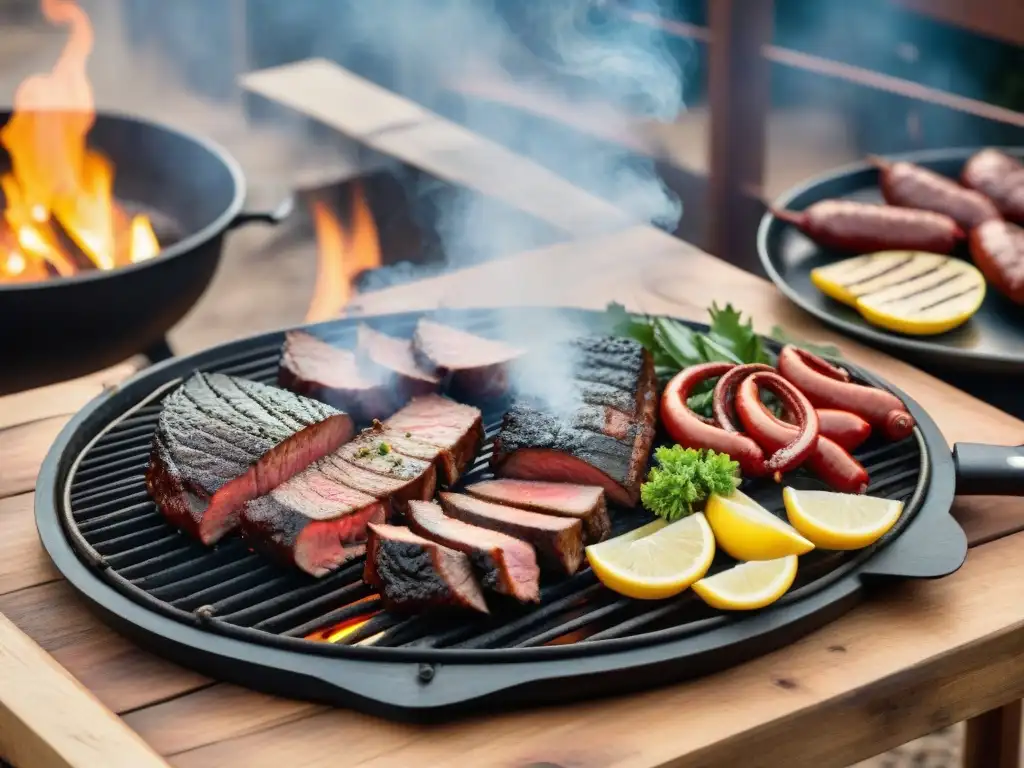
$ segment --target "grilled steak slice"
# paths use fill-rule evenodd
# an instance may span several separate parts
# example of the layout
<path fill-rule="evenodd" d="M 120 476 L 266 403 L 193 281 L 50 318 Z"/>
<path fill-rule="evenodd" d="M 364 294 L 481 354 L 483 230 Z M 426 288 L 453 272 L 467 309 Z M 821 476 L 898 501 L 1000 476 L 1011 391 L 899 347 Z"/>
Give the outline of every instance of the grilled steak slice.
<path fill-rule="evenodd" d="M 622 422 L 626 425 L 622 432 L 598 431 L 581 426 L 578 420 L 557 418 L 525 405 L 515 404 L 505 415 L 495 443 L 492 465 L 498 476 L 519 479 L 564 482 L 603 487 L 611 500 L 624 505 L 635 505 L 653 437 L 653 430 L 637 422 Z"/>
<path fill-rule="evenodd" d="M 197 374 L 166 399 L 158 424 L 146 479 L 151 496 L 170 521 L 203 542 L 211 545 L 235 528 L 241 508 L 248 501 L 271 490 L 350 439 L 354 430 L 349 416 L 282 390 L 220 375 Z M 252 410 L 241 410 L 236 406 L 242 391 L 274 405 L 273 416 L 254 418 L 257 400 L 250 399 Z M 285 416 L 297 424 L 308 423 L 300 428 L 285 427 Z M 229 387 L 233 394 L 220 397 Z"/>
<path fill-rule="evenodd" d="M 382 418 L 393 412 L 397 406 L 393 399 L 387 377 L 361 371 L 354 352 L 335 347 L 305 331 L 291 331 L 286 334 L 278 375 L 279 385 L 349 413 L 358 421 L 366 422 L 376 418 Z"/>
<path fill-rule="evenodd" d="M 364 553 L 368 523 L 385 521 L 385 502 L 336 482 L 324 473 L 318 463 L 281 484 L 269 493 L 247 503 L 240 517 L 241 532 L 253 548 L 265 552 L 279 561 L 296 566 L 314 577 L 320 577 L 334 570 L 344 563 Z"/>
<path fill-rule="evenodd" d="M 388 610 L 413 612 L 439 608 L 465 608 L 488 613 L 486 602 L 467 555 L 421 537 L 404 527 L 370 523 L 366 550 L 366 560 L 363 577 L 365 582 L 379 591 Z"/>
<path fill-rule="evenodd" d="M 401 484 L 401 491 L 392 491 L 401 510 L 402 502 L 412 499 L 428 499 L 432 497 L 437 481 L 436 469 L 433 462 L 401 454 L 393 449 L 386 430 L 376 425 L 359 433 L 355 439 L 339 448 L 329 459 L 336 465 L 335 472 L 344 472 L 346 464 L 354 465 L 357 469 L 380 476 L 382 482 Z M 355 485 L 347 480 L 347 484 Z"/>
<path fill-rule="evenodd" d="M 391 381 L 393 389 L 403 403 L 411 397 L 437 392 L 440 386 L 440 377 L 421 367 L 416 361 L 411 340 L 396 338 L 380 332 L 365 324 L 360 324 L 357 329 L 357 344 L 356 353 L 362 366 L 387 381 Z"/>
<path fill-rule="evenodd" d="M 413 501 L 409 505 L 407 516 L 410 528 L 419 535 L 466 554 L 479 575 L 484 587 L 513 597 L 522 602 L 539 602 L 539 570 L 534 551 L 530 545 L 520 540 L 498 532 L 467 524 L 446 516 L 438 505 L 432 502 Z"/>
<path fill-rule="evenodd" d="M 438 464 L 448 485 L 456 483 L 464 470 L 473 460 L 483 441 L 484 431 L 480 409 L 458 403 L 438 395 L 428 395 L 413 399 L 404 407 L 386 420 L 385 427 L 405 438 L 412 439 L 440 449 Z"/>
<path fill-rule="evenodd" d="M 494 479 L 471 484 L 465 488 L 466 493 L 482 500 L 542 513 L 582 520 L 585 543 L 596 543 L 606 538 L 612 528 L 603 491 L 600 486 L 593 486 L 564 483 L 518 480 L 513 479 Z"/>
<path fill-rule="evenodd" d="M 387 499 L 396 510 L 403 511 L 410 500 L 422 500 L 432 498 L 436 488 L 436 473 L 431 466 L 422 475 L 407 479 L 391 474 L 379 474 L 349 462 L 334 453 L 323 458 L 319 463 L 322 472 L 333 480 L 381 500 Z"/>
<path fill-rule="evenodd" d="M 439 376 L 448 377 L 452 391 L 468 396 L 485 397 L 500 396 L 507 391 L 509 383 L 509 365 L 522 355 L 522 350 L 504 343 L 488 339 L 422 318 L 418 323 L 414 335 L 413 343 L 416 360 L 425 369 Z"/>
<path fill-rule="evenodd" d="M 488 502 L 463 494 L 442 492 L 439 496 L 445 512 L 450 516 L 467 523 L 509 535 L 527 542 L 535 548 L 541 564 L 546 568 L 572 575 L 580 566 L 583 556 L 582 524 L 580 520 L 546 515 Z"/>

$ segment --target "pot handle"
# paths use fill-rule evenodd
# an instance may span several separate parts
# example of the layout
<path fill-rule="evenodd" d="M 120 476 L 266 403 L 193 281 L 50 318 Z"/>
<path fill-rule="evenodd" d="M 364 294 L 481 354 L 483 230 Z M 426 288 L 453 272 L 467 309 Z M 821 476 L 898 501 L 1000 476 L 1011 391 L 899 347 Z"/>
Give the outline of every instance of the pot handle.
<path fill-rule="evenodd" d="M 1002 446 L 972 443 L 956 443 L 953 447 L 953 457 L 956 475 L 956 494 L 961 495 L 1002 496 L 1024 496 L 1024 446 Z"/>
<path fill-rule="evenodd" d="M 234 218 L 228 226 L 229 230 L 254 222 L 277 225 L 281 223 L 290 216 L 295 207 L 295 198 L 294 194 L 288 194 L 277 206 L 269 210 L 243 210 Z"/>

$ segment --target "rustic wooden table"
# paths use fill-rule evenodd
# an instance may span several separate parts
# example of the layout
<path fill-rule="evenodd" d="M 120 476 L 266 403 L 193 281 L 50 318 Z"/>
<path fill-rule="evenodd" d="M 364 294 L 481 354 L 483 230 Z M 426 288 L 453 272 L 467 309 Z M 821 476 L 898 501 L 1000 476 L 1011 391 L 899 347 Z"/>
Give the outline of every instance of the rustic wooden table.
<path fill-rule="evenodd" d="M 1013 736 L 1005 725 L 1021 715 L 1010 704 L 1024 696 L 1024 609 L 1019 588 L 1024 579 L 1023 537 L 1024 501 L 1016 499 L 959 499 L 954 509 L 973 547 L 963 568 L 952 577 L 933 582 L 901 584 L 792 646 L 715 676 L 638 695 L 537 711 L 484 715 L 466 722 L 432 727 L 396 724 L 347 711 L 260 695 L 183 670 L 135 646 L 95 620 L 54 570 L 37 541 L 32 510 L 34 480 L 43 456 L 70 413 L 130 372 L 130 364 L 91 378 L 0 399 L 0 615 L 0 716 L 0 754 L 20 768 L 67 766 L 147 768 L 168 762 L 180 768 L 289 766 L 440 767 L 458 762 L 476 767 L 530 765 L 632 768 L 675 766 L 843 766 L 960 720 L 997 710 L 976 722 L 991 738 Z M 870 367 L 910 393 L 935 416 L 947 439 L 1019 444 L 1024 438 L 1024 424 L 890 357 L 835 337 L 785 302 L 770 285 L 651 228 L 636 227 L 584 242 L 560 246 L 361 298 L 356 311 L 371 313 L 441 306 L 560 304 L 599 308 L 614 298 L 634 309 L 703 319 L 707 303 L 729 301 L 750 314 L 763 332 L 777 322 L 803 338 L 839 341 L 847 358 Z M 978 753 L 978 765 L 998 766 L 996 753 Z"/>

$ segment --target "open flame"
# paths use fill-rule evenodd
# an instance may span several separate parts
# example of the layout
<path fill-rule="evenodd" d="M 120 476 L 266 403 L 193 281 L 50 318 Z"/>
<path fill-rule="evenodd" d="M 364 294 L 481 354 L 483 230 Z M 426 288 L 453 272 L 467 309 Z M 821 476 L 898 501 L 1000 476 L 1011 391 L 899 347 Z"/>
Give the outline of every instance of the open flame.
<path fill-rule="evenodd" d="M 381 252 L 377 228 L 362 188 L 356 185 L 353 196 L 349 228 L 345 228 L 329 206 L 321 199 L 314 200 L 311 205 L 317 244 L 317 274 L 313 295 L 305 317 L 309 323 L 339 317 L 354 294 L 353 282 L 361 272 L 381 266 Z"/>
<path fill-rule="evenodd" d="M 72 0 L 41 0 L 41 9 L 49 22 L 70 27 L 69 39 L 51 73 L 28 77 L 15 91 L 12 117 L 0 132 L 0 142 L 9 154 L 12 169 L 0 177 L 5 226 L 0 231 L 0 282 L 38 280 L 53 276 L 69 276 L 88 269 L 111 269 L 154 257 L 161 249 L 148 217 L 141 215 L 129 216 L 113 197 L 114 167 L 109 159 L 86 145 L 95 117 L 93 93 L 85 70 L 93 44 L 93 30 L 87 14 Z"/>

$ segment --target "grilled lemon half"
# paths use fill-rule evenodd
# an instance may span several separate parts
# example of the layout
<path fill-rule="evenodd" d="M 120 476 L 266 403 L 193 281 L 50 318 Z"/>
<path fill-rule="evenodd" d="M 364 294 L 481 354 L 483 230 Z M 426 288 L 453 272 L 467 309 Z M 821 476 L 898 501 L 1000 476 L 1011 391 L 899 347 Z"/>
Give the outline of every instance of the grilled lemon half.
<path fill-rule="evenodd" d="M 971 264 L 953 257 L 925 252 L 905 251 L 885 251 L 851 258 L 812 270 L 810 277 L 816 287 L 831 298 L 853 307 L 869 322 L 885 329 L 909 335 L 935 335 L 954 329 L 969 320 L 981 306 L 986 292 L 986 281 L 981 272 Z"/>

